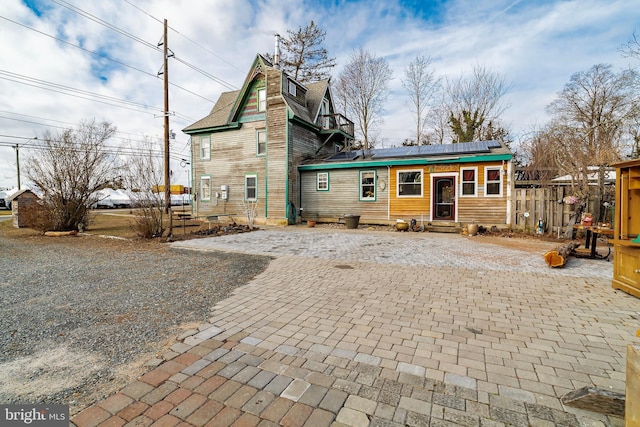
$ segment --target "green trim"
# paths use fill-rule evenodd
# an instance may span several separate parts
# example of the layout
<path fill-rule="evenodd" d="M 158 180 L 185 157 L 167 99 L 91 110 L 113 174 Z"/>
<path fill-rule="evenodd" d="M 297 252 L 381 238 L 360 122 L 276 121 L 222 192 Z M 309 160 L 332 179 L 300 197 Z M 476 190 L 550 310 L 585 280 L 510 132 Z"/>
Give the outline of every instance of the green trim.
<path fill-rule="evenodd" d="M 419 165 L 442 164 L 462 163 L 485 162 L 504 160 L 511 160 L 513 154 L 494 154 L 496 155 L 462 157 L 457 159 L 448 159 L 444 160 L 428 159 L 423 158 L 415 159 L 387 160 L 389 159 L 346 163 L 328 163 L 305 165 L 297 167 L 301 171 L 306 171 L 330 169 L 343 169 L 392 166 Z"/>
<path fill-rule="evenodd" d="M 319 192 L 326 192 L 330 191 L 330 173 L 327 171 L 323 171 L 321 172 L 317 172 L 316 175 L 316 191 Z M 327 188 L 325 189 L 318 189 L 318 176 L 321 174 L 326 174 L 327 176 Z"/>
<path fill-rule="evenodd" d="M 285 169 L 285 198 L 284 202 L 285 204 L 284 208 L 286 213 L 284 214 L 288 224 L 290 220 L 289 215 L 290 211 L 289 206 L 290 201 L 289 198 L 289 180 L 290 182 L 289 167 L 290 146 L 289 139 L 289 124 L 288 120 L 289 110 L 288 105 L 285 111 Z"/>
<path fill-rule="evenodd" d="M 266 120 L 266 114 L 263 112 L 261 112 L 251 116 L 247 116 L 239 119 L 238 123 L 249 123 Z"/>
<path fill-rule="evenodd" d="M 212 133 L 221 132 L 229 130 L 235 130 L 241 128 L 242 123 L 238 122 L 233 122 L 228 124 L 220 126 L 205 128 L 198 129 L 194 130 L 182 131 L 186 134 L 191 135 L 196 135 L 202 133 Z"/>

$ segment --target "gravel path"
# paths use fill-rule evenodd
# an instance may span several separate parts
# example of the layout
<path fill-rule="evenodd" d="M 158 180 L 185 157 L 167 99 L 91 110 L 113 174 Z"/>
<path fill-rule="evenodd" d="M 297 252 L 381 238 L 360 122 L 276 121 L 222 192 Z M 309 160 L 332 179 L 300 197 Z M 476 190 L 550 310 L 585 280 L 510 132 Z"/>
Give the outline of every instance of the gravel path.
<path fill-rule="evenodd" d="M 228 296 L 233 289 L 246 283 L 266 268 L 271 258 L 261 256 L 221 253 L 199 253 L 169 250 L 167 245 L 136 243 L 89 236 L 52 238 L 38 237 L 8 239 L 0 235 L 0 303 L 2 307 L 0 321 L 0 403 L 59 403 L 71 405 L 71 413 L 115 391 L 141 372 L 143 363 L 167 346 L 184 330 L 206 322 L 215 303 Z"/>

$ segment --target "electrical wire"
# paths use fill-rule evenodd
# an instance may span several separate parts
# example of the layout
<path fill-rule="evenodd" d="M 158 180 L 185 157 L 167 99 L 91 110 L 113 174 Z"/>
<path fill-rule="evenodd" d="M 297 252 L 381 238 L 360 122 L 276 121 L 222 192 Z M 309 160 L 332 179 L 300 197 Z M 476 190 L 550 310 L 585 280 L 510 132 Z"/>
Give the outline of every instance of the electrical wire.
<path fill-rule="evenodd" d="M 102 58 L 122 66 L 139 72 L 157 79 L 158 75 L 149 72 L 109 57 L 109 56 L 87 49 L 62 39 L 43 32 L 3 16 L 0 16 L 1 18 L 27 29 L 31 30 L 42 35 L 81 50 L 92 55 Z M 209 102 L 214 103 L 216 102 L 190 90 L 169 81 L 170 85 L 191 94 Z"/>
<path fill-rule="evenodd" d="M 223 62 L 241 72 L 245 71 L 228 61 L 201 44 L 183 34 L 173 27 L 169 26 L 167 27 L 177 34 L 189 41 Z M 163 23 L 163 21 L 156 17 L 150 14 L 136 5 L 132 3 L 128 0 L 122 0 L 159 23 Z"/>

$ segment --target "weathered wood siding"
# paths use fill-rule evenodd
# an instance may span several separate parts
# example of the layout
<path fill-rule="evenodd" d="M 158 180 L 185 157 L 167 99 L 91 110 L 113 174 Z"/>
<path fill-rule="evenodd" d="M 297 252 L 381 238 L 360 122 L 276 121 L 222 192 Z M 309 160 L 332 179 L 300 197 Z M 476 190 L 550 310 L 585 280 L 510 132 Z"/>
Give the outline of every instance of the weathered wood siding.
<path fill-rule="evenodd" d="M 258 77 L 252 84 L 250 90 L 243 103 L 238 121 L 242 122 L 246 122 L 260 120 L 264 120 L 265 115 L 264 111 L 259 111 L 258 98 L 258 90 L 266 87 L 266 80 L 262 77 Z"/>
<path fill-rule="evenodd" d="M 267 73 L 267 163 L 268 196 L 267 205 L 269 222 L 278 222 L 286 220 L 288 204 L 287 192 L 288 188 L 287 177 L 289 172 L 288 167 L 287 136 L 287 109 L 282 96 L 282 73 L 277 70 L 269 69 Z"/>
<path fill-rule="evenodd" d="M 211 135 L 211 160 L 205 161 L 199 160 L 200 146 L 200 136 L 192 138 L 192 147 L 194 154 L 194 173 L 194 191 L 197 195 L 196 205 L 197 215 L 201 216 L 218 213 L 231 213 L 240 215 L 243 213 L 244 187 L 244 178 L 246 174 L 256 174 L 258 178 L 258 217 L 264 218 L 266 214 L 266 156 L 256 156 L 256 130 L 265 128 L 265 121 L 258 121 L 243 124 L 239 130 L 215 133 Z M 210 201 L 200 200 L 200 180 L 202 176 L 211 176 L 212 196 Z M 220 191 L 221 185 L 229 185 L 229 200 L 226 202 L 221 199 L 216 199 L 215 193 Z"/>
<path fill-rule="evenodd" d="M 289 199 L 295 205 L 296 209 L 300 208 L 302 203 L 300 175 L 297 171 L 297 166 L 310 159 L 320 159 L 328 157 L 333 153 L 332 144 L 328 147 L 321 147 L 322 141 L 317 134 L 310 130 L 293 122 L 289 122 L 289 144 L 290 148 L 289 167 L 290 172 L 289 191 Z M 318 154 L 315 153 L 319 150 Z"/>
<path fill-rule="evenodd" d="M 360 222 L 372 224 L 386 224 L 388 220 L 387 210 L 389 189 L 387 167 L 375 169 L 371 168 L 355 169 L 339 169 L 315 171 L 305 171 L 301 173 L 303 219 L 309 219 L 316 218 L 320 221 L 330 222 L 335 221 L 347 214 L 360 215 Z M 376 196 L 375 201 L 361 201 L 359 197 L 360 181 L 360 171 L 370 171 L 375 170 L 377 175 L 376 182 Z M 318 191 L 316 185 L 316 177 L 319 172 L 329 172 L 329 191 Z"/>
<path fill-rule="evenodd" d="M 498 225 L 504 225 L 508 222 L 507 205 L 508 181 L 506 173 L 501 173 L 501 196 L 487 196 L 485 193 L 485 181 L 486 183 L 485 170 L 486 167 L 500 167 L 502 171 L 502 162 L 486 162 L 488 163 L 468 164 L 461 164 L 460 167 L 465 168 L 477 166 L 478 176 L 476 197 L 458 197 L 458 222 L 465 223 L 475 222 L 485 226 Z M 462 186 L 460 175 L 458 178 L 458 195 L 460 195 Z"/>

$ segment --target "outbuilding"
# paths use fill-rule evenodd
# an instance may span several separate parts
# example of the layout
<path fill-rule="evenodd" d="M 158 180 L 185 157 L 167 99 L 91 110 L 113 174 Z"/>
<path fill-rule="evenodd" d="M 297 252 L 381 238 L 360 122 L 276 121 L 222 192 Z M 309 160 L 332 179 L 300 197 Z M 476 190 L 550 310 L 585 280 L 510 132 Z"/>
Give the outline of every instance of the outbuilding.
<path fill-rule="evenodd" d="M 13 224 L 15 228 L 33 227 L 37 216 L 38 203 L 39 197 L 33 192 L 27 189 L 23 189 L 13 194 L 9 200 L 12 206 Z"/>

